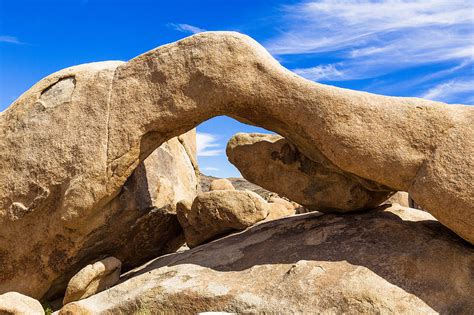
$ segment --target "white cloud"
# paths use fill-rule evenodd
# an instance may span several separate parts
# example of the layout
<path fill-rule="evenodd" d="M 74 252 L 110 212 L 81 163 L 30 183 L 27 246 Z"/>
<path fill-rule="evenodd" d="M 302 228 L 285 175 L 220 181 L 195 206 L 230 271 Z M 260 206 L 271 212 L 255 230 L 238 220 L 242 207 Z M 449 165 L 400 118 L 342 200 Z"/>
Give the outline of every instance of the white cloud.
<path fill-rule="evenodd" d="M 450 101 L 455 101 L 460 95 L 465 94 L 471 94 L 474 90 L 474 79 L 457 79 L 453 80 L 439 84 L 431 88 L 422 95 L 421 97 L 432 100 L 449 102 Z"/>
<path fill-rule="evenodd" d="M 222 146 L 218 143 L 217 142 L 218 138 L 219 137 L 213 134 L 197 132 L 196 134 L 197 154 L 199 156 L 218 156 L 223 154 L 224 150 L 218 147 Z"/>
<path fill-rule="evenodd" d="M 206 30 L 207 29 L 200 28 L 192 25 L 186 24 L 177 24 L 171 23 L 168 25 L 178 31 L 186 33 L 196 34 L 201 32 L 205 32 Z"/>
<path fill-rule="evenodd" d="M 18 38 L 12 36 L 4 35 L 0 35 L 0 42 L 10 43 L 15 44 L 23 44 L 22 42 L 18 40 Z"/>
<path fill-rule="evenodd" d="M 208 171 L 218 171 L 221 169 L 214 167 L 204 167 L 203 170 Z"/>
<path fill-rule="evenodd" d="M 324 0 L 320 1 L 306 1 L 299 4 L 284 7 L 283 31 L 276 37 L 267 42 L 266 46 L 273 54 L 282 55 L 315 53 L 322 54 L 330 52 L 332 56 L 336 56 L 340 61 L 307 69 L 297 69 L 299 73 L 309 78 L 331 80 L 348 80 L 375 77 L 394 71 L 414 66 L 446 61 L 463 63 L 461 62 L 474 62 L 474 43 L 471 39 L 474 35 L 474 4 L 464 0 L 397 0 L 363 1 Z"/>
<path fill-rule="evenodd" d="M 308 79 L 317 81 L 320 80 L 324 80 L 335 81 L 346 78 L 345 77 L 344 73 L 337 69 L 335 65 L 332 64 L 328 65 L 322 65 L 310 68 L 297 69 L 293 69 L 294 72 Z"/>

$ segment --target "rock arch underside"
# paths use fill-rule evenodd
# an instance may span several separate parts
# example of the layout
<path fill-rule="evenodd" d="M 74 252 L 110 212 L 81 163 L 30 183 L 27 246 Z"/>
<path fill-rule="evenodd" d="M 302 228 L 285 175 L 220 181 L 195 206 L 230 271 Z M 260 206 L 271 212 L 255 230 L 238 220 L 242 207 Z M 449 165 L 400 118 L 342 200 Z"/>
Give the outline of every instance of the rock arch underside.
<path fill-rule="evenodd" d="M 185 133 L 211 117 L 223 115 L 276 132 L 292 144 L 308 159 L 323 164 L 328 173 L 341 174 L 372 191 L 407 191 L 420 206 L 428 211 L 444 225 L 469 243 L 474 244 L 474 108 L 463 105 L 452 105 L 415 98 L 388 97 L 323 85 L 306 80 L 282 67 L 263 47 L 249 37 L 234 32 L 206 32 L 149 51 L 127 62 L 101 62 L 67 68 L 44 78 L 27 91 L 0 115 L 0 292 L 18 291 L 40 299 L 60 283 L 59 279 L 73 267 L 84 263 L 76 254 L 89 246 L 95 230 L 117 213 L 113 205 L 125 192 L 123 188 L 141 162 L 165 141 Z"/>

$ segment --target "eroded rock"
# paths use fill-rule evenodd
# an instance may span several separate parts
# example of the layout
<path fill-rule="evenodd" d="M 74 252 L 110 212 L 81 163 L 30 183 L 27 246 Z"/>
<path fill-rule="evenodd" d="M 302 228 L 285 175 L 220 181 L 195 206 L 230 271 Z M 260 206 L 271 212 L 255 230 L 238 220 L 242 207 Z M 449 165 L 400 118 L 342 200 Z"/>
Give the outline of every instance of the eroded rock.
<path fill-rule="evenodd" d="M 219 178 L 221 179 L 216 179 L 211 182 L 210 185 L 210 191 L 221 190 L 235 190 L 234 186 L 232 184 L 228 179 L 224 178 Z"/>
<path fill-rule="evenodd" d="M 273 220 L 289 216 L 296 214 L 296 209 L 293 207 L 289 207 L 286 205 L 280 202 L 271 202 L 269 203 L 268 204 L 268 216 L 264 219 L 267 220 Z"/>
<path fill-rule="evenodd" d="M 385 203 L 389 204 L 396 203 L 404 207 L 410 207 L 410 197 L 408 193 L 399 191 L 394 194 L 388 199 L 387 199 Z"/>
<path fill-rule="evenodd" d="M 335 170 L 327 165 L 325 159 L 313 161 L 306 157 L 290 142 L 278 135 L 262 134 L 248 134 L 240 133 L 233 136 L 229 141 L 226 152 L 230 162 L 235 165 L 246 179 L 280 195 L 284 196 L 312 210 L 345 212 L 372 208 L 379 205 L 388 198 L 391 193 L 389 189 L 368 181 L 361 181 L 344 172 Z M 368 188 L 378 189 L 375 191 Z"/>
<path fill-rule="evenodd" d="M 28 296 L 26 296 L 16 292 L 8 292 L 0 295 L 0 315 L 44 315 L 43 307 L 40 302 Z"/>
<path fill-rule="evenodd" d="M 114 257 L 108 257 L 92 264 L 88 265 L 82 269 L 69 281 L 63 301 L 63 304 L 65 304 L 83 299 L 109 288 L 116 284 L 120 278 L 122 262 Z"/>
<path fill-rule="evenodd" d="M 325 161 L 328 168 L 349 173 L 359 180 L 373 182 L 395 191 L 407 191 L 420 206 L 430 212 L 442 223 L 470 242 L 474 244 L 474 109 L 468 106 L 452 105 L 412 98 L 388 97 L 322 85 L 304 79 L 285 69 L 261 46 L 249 37 L 234 32 L 211 32 L 199 34 L 150 51 L 125 63 L 115 62 L 96 63 L 64 69 L 43 79 L 27 91 L 0 115 L 0 292 L 17 291 L 39 298 L 47 292 L 53 281 L 65 273 L 70 259 L 88 241 L 82 236 L 90 235 L 115 214 L 104 210 L 121 192 L 127 181 L 143 160 L 165 141 L 182 134 L 211 117 L 227 115 L 276 132 L 290 141 L 311 161 Z M 74 77 L 74 92 L 70 95 L 70 87 L 61 89 L 66 97 L 55 96 L 50 106 L 43 105 L 40 97 L 59 81 Z M 54 102 L 59 99 L 66 100 L 60 106 Z M 25 266 L 21 272 L 16 271 L 18 265 Z"/>
<path fill-rule="evenodd" d="M 130 313 L 139 309 L 144 311 L 194 313 L 209 311 L 226 311 L 236 313 L 284 313 L 419 314 L 471 314 L 474 309 L 472 274 L 474 266 L 474 249 L 444 227 L 426 212 L 397 206 L 386 209 L 382 208 L 363 213 L 342 215 L 310 213 L 259 224 L 243 232 L 229 236 L 191 250 L 157 259 L 125 276 L 124 281 L 111 289 L 65 307 L 61 313 L 72 307 L 84 311 L 119 313 Z M 120 297 L 120 301 L 110 299 L 111 295 Z"/>
<path fill-rule="evenodd" d="M 258 195 L 249 191 L 225 190 L 216 190 L 200 194 L 195 198 L 192 205 L 181 201 L 177 209 L 178 218 L 183 228 L 188 246 L 192 247 L 196 246 L 217 236 L 234 231 L 242 230 L 266 218 L 269 210 L 267 202 Z"/>

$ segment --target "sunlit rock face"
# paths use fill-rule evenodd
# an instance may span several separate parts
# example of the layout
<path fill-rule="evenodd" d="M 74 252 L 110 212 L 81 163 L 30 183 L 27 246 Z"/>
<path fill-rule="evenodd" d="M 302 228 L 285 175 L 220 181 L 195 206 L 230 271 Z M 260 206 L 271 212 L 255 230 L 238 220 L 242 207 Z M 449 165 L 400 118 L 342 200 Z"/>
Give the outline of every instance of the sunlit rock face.
<path fill-rule="evenodd" d="M 381 208 L 362 213 L 341 215 L 309 213 L 259 224 L 245 231 L 184 252 L 162 257 L 126 275 L 120 284 L 106 291 L 81 301 L 66 305 L 60 315 L 71 311 L 82 314 L 95 313 L 172 312 L 195 313 L 206 311 L 225 311 L 233 313 L 283 313 L 430 314 L 470 314 L 474 309 L 472 274 L 474 263 L 474 250 L 425 212 L 396 205 L 387 209 Z"/>
<path fill-rule="evenodd" d="M 58 283 L 72 265 L 90 264 L 76 254 L 88 250 L 89 237 L 118 213 L 107 209 L 124 190 L 124 186 L 140 164 L 161 144 L 190 130 L 200 123 L 214 116 L 225 115 L 275 131 L 290 141 L 310 160 L 317 161 L 323 158 L 331 168 L 353 174 L 354 178 L 372 181 L 394 191 L 407 191 L 420 206 L 430 212 L 443 224 L 468 241 L 474 244 L 474 111 L 471 106 L 451 105 L 418 99 L 388 97 L 327 86 L 308 81 L 283 68 L 265 49 L 249 37 L 233 32 L 202 33 L 150 51 L 127 62 L 103 62 L 64 69 L 43 79 L 27 91 L 0 115 L 0 292 L 15 290 L 39 298 Z"/>
<path fill-rule="evenodd" d="M 264 188 L 277 193 L 304 206 L 309 209 L 325 212 L 346 212 L 374 208 L 386 200 L 392 193 L 388 188 L 370 181 L 353 178 L 351 174 L 326 166 L 329 162 L 323 158 L 313 161 L 302 154 L 292 143 L 278 135 L 260 134 L 248 134 L 240 133 L 233 136 L 229 141 L 226 152 L 230 162 L 235 166 L 246 179 Z"/>

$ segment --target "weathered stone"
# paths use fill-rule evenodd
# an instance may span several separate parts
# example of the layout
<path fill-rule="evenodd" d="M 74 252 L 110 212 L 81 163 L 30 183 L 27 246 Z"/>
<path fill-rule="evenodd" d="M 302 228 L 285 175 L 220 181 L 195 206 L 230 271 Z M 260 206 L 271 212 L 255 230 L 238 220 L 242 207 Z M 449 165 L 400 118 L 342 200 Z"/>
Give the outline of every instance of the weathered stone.
<path fill-rule="evenodd" d="M 280 202 L 270 202 L 272 203 L 268 203 L 268 216 L 264 219 L 267 220 L 272 220 L 281 218 L 296 214 L 296 209 L 293 207 L 289 207 L 285 204 Z"/>
<path fill-rule="evenodd" d="M 194 130 L 182 136 L 185 141 L 174 138 L 163 144 L 150 155 L 144 162 L 140 164 L 125 184 L 119 195 L 102 209 L 111 214 L 106 223 L 87 237 L 86 245 L 71 257 L 71 262 L 77 262 L 58 278 L 54 282 L 46 297 L 50 299 L 61 294 L 70 278 L 82 267 L 93 259 L 101 258 L 112 255 L 123 261 L 123 269 L 128 270 L 160 255 L 175 251 L 185 242 L 182 230 L 176 216 L 176 202 L 183 199 L 193 200 L 197 192 L 197 179 L 191 157 L 187 155 L 196 153 L 185 149 L 185 145 L 191 145 L 195 140 Z"/>
<path fill-rule="evenodd" d="M 407 191 L 418 204 L 463 238 L 474 244 L 474 109 L 468 106 L 452 105 L 412 98 L 387 97 L 322 85 L 304 79 L 285 69 L 261 46 L 249 37 L 231 32 L 202 33 L 150 51 L 125 63 L 109 62 L 84 65 L 65 69 L 44 78 L 27 91 L 0 115 L 0 292 L 17 291 L 36 297 L 42 297 L 55 279 L 65 273 L 71 258 L 88 241 L 84 238 L 105 224 L 112 214 L 103 208 L 119 195 L 128 179 L 143 160 L 164 142 L 189 130 L 211 117 L 225 115 L 275 131 L 290 141 L 310 160 L 323 161 L 336 171 L 344 171 L 363 181 L 375 182 L 394 191 Z M 57 91 L 65 95 L 51 97 Z M 56 83 L 68 80 L 55 88 Z"/>
<path fill-rule="evenodd" d="M 398 191 L 400 192 L 397 192 L 388 199 L 387 199 L 385 203 L 388 204 L 397 203 L 402 206 L 405 207 L 410 207 L 410 198 L 408 193 L 406 192 Z"/>
<path fill-rule="evenodd" d="M 49 259 L 38 263 L 46 267 L 38 269 L 34 259 L 31 266 L 25 265 L 23 270 L 14 268 L 14 262 L 20 258 L 18 249 L 10 250 L 10 255 L 1 257 L 2 249 L 7 250 L 9 246 L 0 247 L 0 265 L 6 269 L 0 269 L 0 277 L 11 277 L 11 282 L 0 282 L 0 291 L 9 287 L 24 287 L 23 291 L 30 292 L 40 287 L 42 293 L 36 296 L 41 297 L 48 291 L 44 298 L 50 300 L 62 294 L 69 280 L 75 274 L 90 261 L 113 255 L 124 262 L 124 269 L 128 270 L 143 263 L 156 256 L 175 251 L 185 242 L 181 227 L 176 216 L 175 203 L 182 199 L 194 199 L 197 191 L 197 179 L 192 159 L 188 154 L 195 154 L 192 148 L 186 149 L 187 145 L 194 146 L 195 136 L 194 130 L 182 136 L 182 140 L 175 138 L 165 143 L 157 149 L 142 163 L 138 167 L 127 181 L 119 195 L 102 207 L 104 221 L 97 220 L 93 216 L 87 224 L 90 228 L 94 226 L 94 231 L 86 236 L 77 231 L 63 230 L 64 236 L 57 235 L 48 243 L 48 234 L 43 231 L 43 236 L 36 235 L 39 242 L 31 254 L 51 252 Z M 29 238 L 13 237 L 15 242 L 9 244 L 29 248 L 34 245 Z M 84 244 L 78 248 L 69 248 L 72 241 L 80 241 Z M 17 280 L 28 272 L 32 272 L 31 277 L 25 277 L 24 283 Z M 45 222 L 48 218 L 41 218 L 37 223 Z M 48 277 L 47 281 L 43 278 L 37 279 L 41 275 Z M 48 256 L 37 256 L 46 259 Z M 3 266 L 2 259 L 6 262 Z"/>
<path fill-rule="evenodd" d="M 113 257 L 107 257 L 107 258 L 86 266 L 82 269 L 69 281 L 63 301 L 63 304 L 65 304 L 83 299 L 109 288 L 116 284 L 120 278 L 121 270 L 121 261 Z"/>
<path fill-rule="evenodd" d="M 268 201 L 271 203 L 276 203 L 284 205 L 287 210 L 289 211 L 293 211 L 297 209 L 300 205 L 296 203 L 292 202 L 289 201 L 279 197 L 271 196 Z"/>
<path fill-rule="evenodd" d="M 224 178 L 219 178 L 221 179 L 216 179 L 211 182 L 210 185 L 210 191 L 221 190 L 235 190 L 234 186 L 232 184 L 228 179 Z"/>
<path fill-rule="evenodd" d="M 400 314 L 472 314 L 474 310 L 472 275 L 474 268 L 474 248 L 449 231 L 426 212 L 397 206 L 386 209 L 382 208 L 363 213 L 342 215 L 310 213 L 258 224 L 245 231 L 181 253 L 159 258 L 125 276 L 123 282 L 108 290 L 64 308 L 61 313 L 72 307 L 85 312 L 104 313 L 164 312 L 195 313 L 206 311 L 226 311 L 236 313 Z"/>
<path fill-rule="evenodd" d="M 368 181 L 361 181 L 342 171 L 336 171 L 326 163 L 325 159 L 311 160 L 305 156 L 293 145 L 288 141 L 280 136 L 267 134 L 250 134 L 240 133 L 233 136 L 228 143 L 226 152 L 230 162 L 235 165 L 246 179 L 280 195 L 284 196 L 310 209 L 320 211 L 333 211 L 344 212 L 372 208 L 379 205 L 388 198 L 391 193 L 389 189 Z"/>
<path fill-rule="evenodd" d="M 249 191 L 225 190 L 216 190 L 200 194 L 193 201 L 192 206 L 188 203 L 180 202 L 177 208 L 178 218 L 183 228 L 187 243 L 189 247 L 194 247 L 217 236 L 237 230 L 242 230 L 266 218 L 268 214 L 268 203 L 258 195 Z"/>
<path fill-rule="evenodd" d="M 44 315 L 43 307 L 40 302 L 28 296 L 26 296 L 16 292 L 8 292 L 0 295 L 0 315 Z"/>

